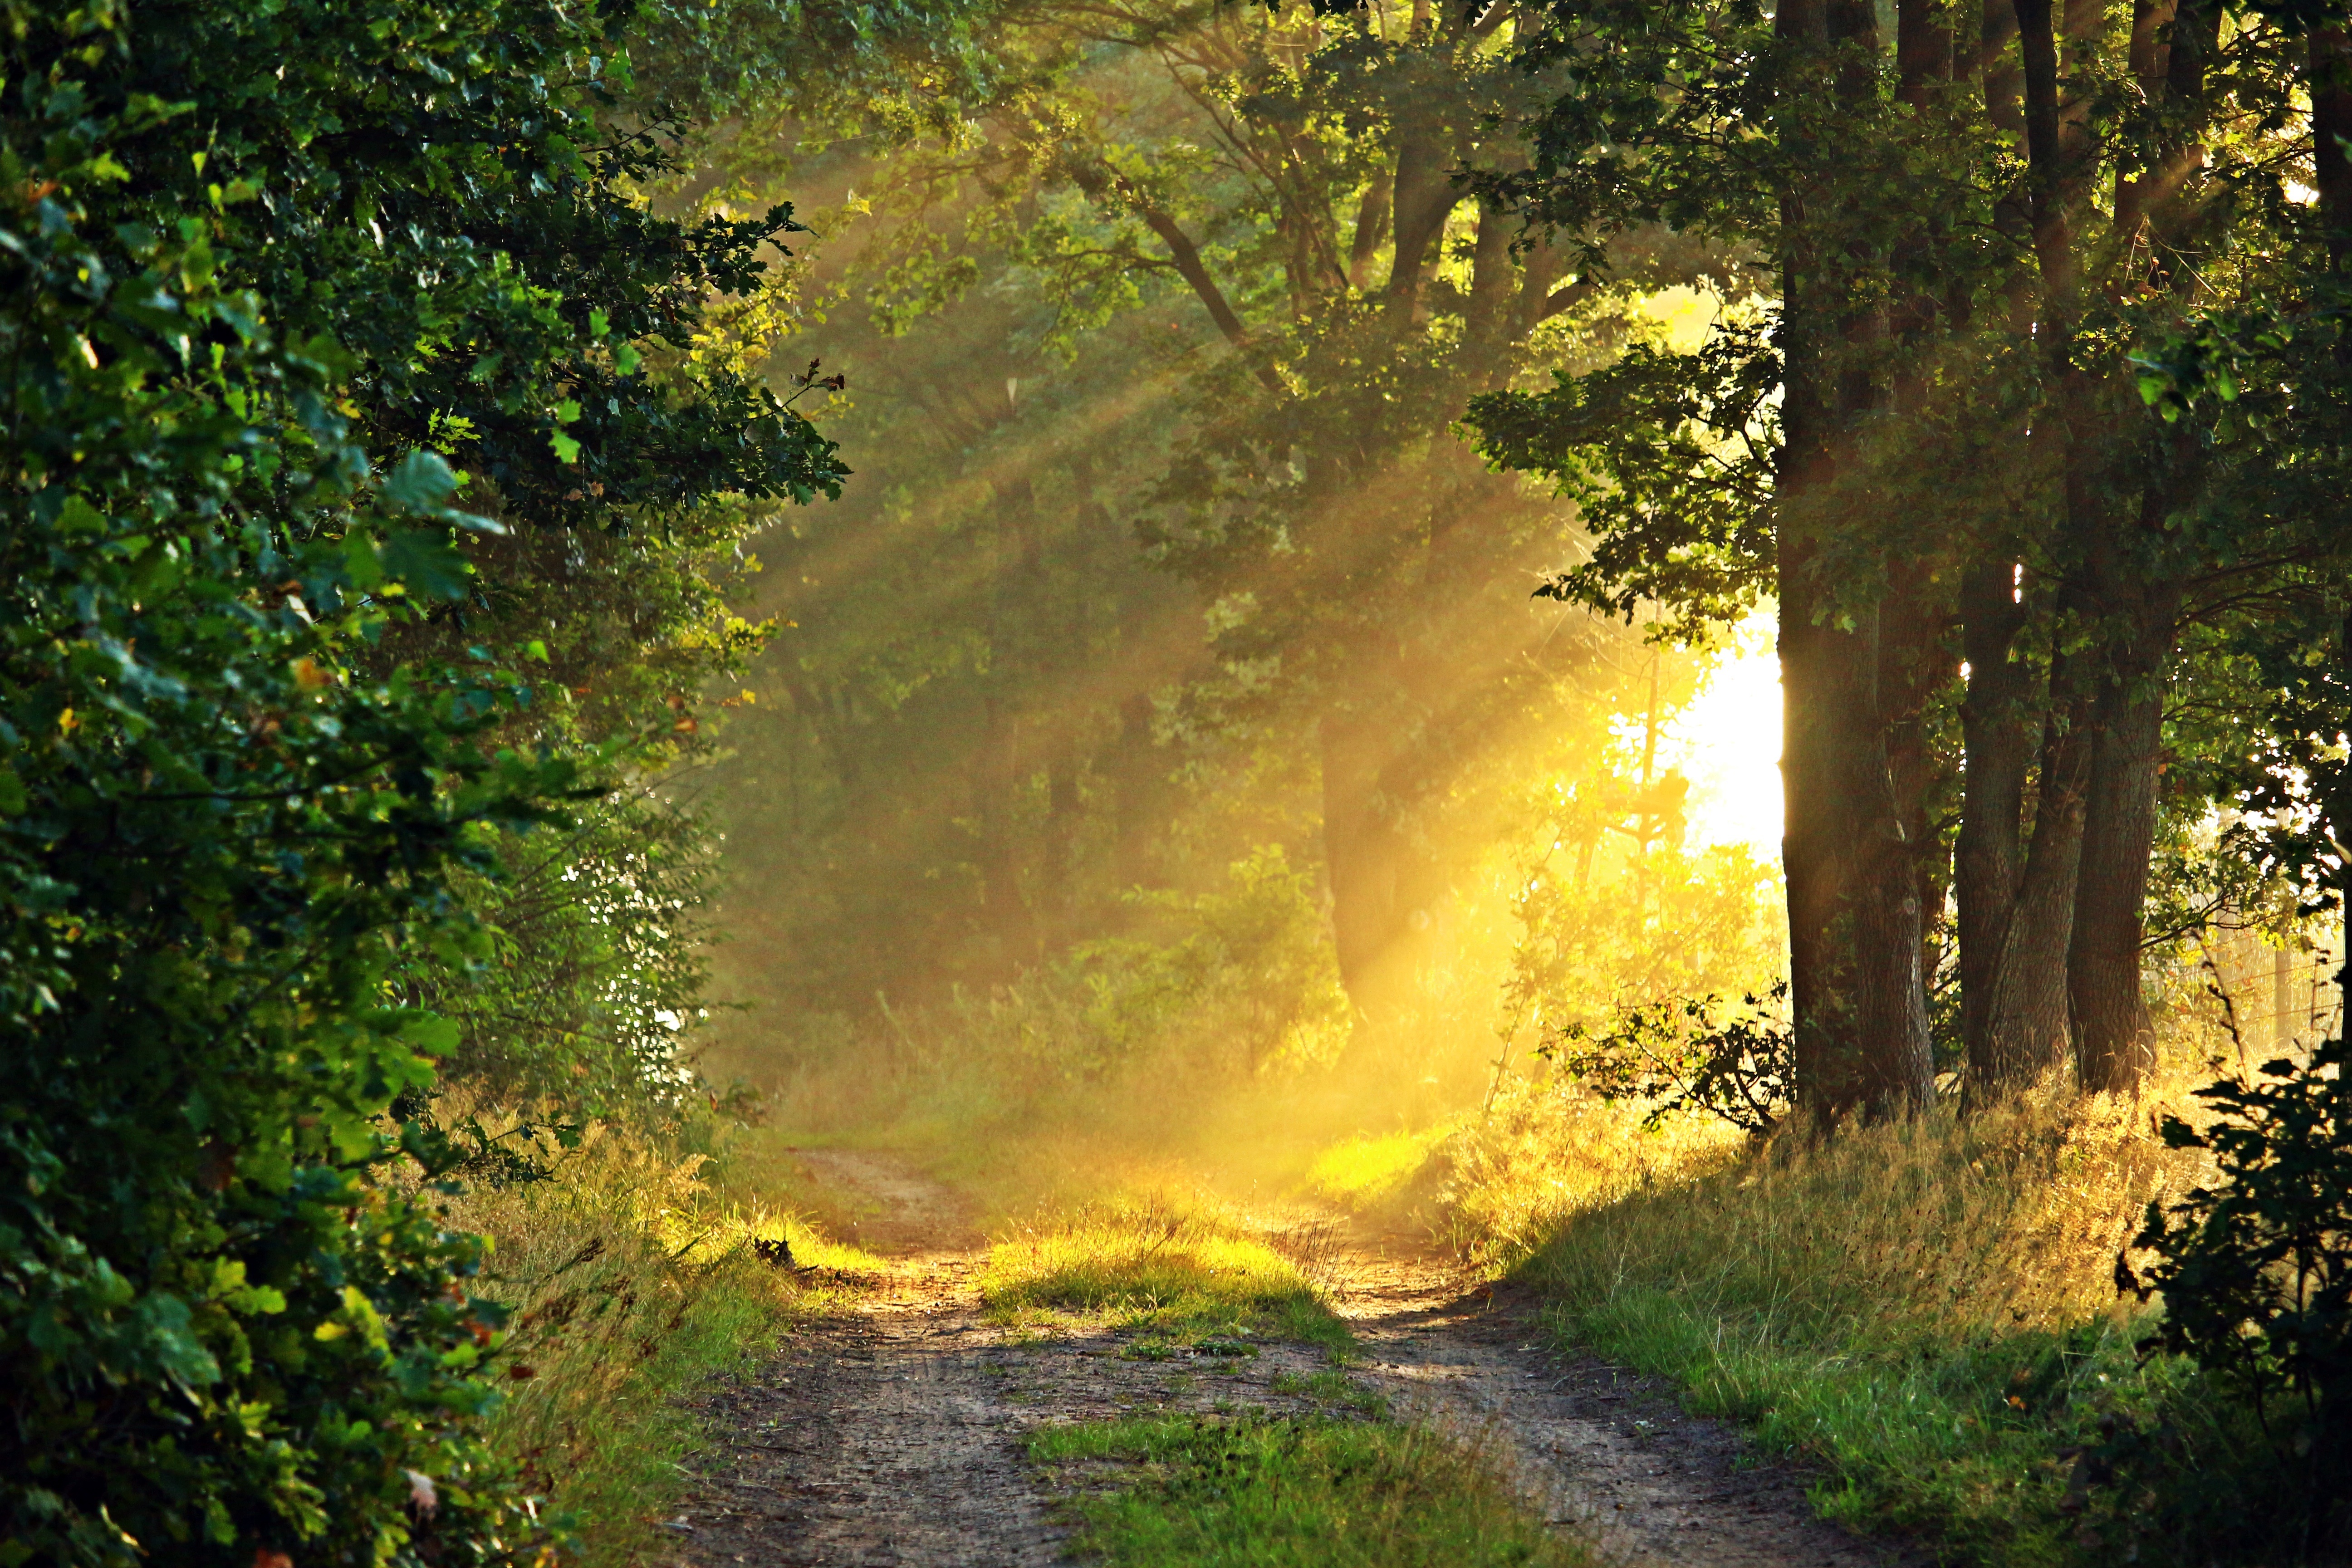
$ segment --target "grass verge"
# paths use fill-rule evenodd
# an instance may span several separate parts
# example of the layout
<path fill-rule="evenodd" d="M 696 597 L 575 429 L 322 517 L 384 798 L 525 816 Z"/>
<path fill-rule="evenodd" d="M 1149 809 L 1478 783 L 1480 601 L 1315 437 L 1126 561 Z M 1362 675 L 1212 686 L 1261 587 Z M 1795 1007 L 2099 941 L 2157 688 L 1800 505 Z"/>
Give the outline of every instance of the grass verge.
<path fill-rule="evenodd" d="M 2132 1107 L 2076 1102 L 1906 1127 L 1847 1130 L 1824 1145 L 1790 1138 L 1756 1156 L 1716 1160 L 1692 1179 L 1657 1182 L 1568 1215 L 1518 1268 L 1547 1293 L 1559 1333 L 1608 1357 L 1680 1383 L 1693 1409 L 1749 1422 L 1767 1447 L 1798 1452 L 1823 1468 L 1813 1500 L 1824 1514 L 1862 1529 L 1929 1533 L 1950 1560 L 2012 1568 L 2118 1563 L 2294 1562 L 2292 1544 L 2269 1538 L 2275 1471 L 2251 1421 L 2183 1362 L 2137 1355 L 2144 1321 L 2116 1303 L 2113 1263 L 2149 1198 L 2194 1179 L 2179 1156 L 2144 1134 Z"/>
<path fill-rule="evenodd" d="M 709 1376 L 770 1352 L 793 1325 L 839 1305 L 840 1291 L 825 1280 L 877 1264 L 812 1232 L 797 1219 L 743 1206 L 704 1180 L 708 1157 L 613 1127 L 596 1128 L 546 1182 L 472 1191 L 450 1203 L 447 1223 L 491 1238 L 488 1292 L 513 1311 L 500 1360 L 507 1398 L 493 1418 L 491 1439 L 576 1538 L 580 1562 L 592 1566 L 645 1562 L 668 1545 L 662 1525 L 684 1484 L 679 1464 L 701 1439 L 700 1417 L 685 1395 Z M 803 1275 L 762 1262 L 752 1243 L 788 1238 L 794 1261 L 815 1269 Z"/>
<path fill-rule="evenodd" d="M 1067 1505 L 1081 1523 L 1075 1547 L 1120 1568 L 1305 1568 L 1345 1564 L 1359 1568 L 1499 1568 L 1503 1565 L 1581 1566 L 1591 1560 L 1572 1543 L 1549 1536 L 1480 1458 L 1424 1429 L 1378 1422 L 1306 1418 L 1155 1416 L 1050 1427 L 1031 1436 L 1030 1456 L 1068 1482 L 1110 1478 L 1112 1489 L 1080 1496 Z"/>
<path fill-rule="evenodd" d="M 995 1244 L 982 1285 L 983 1300 L 994 1320 L 1010 1327 L 1050 1330 L 1090 1321 L 1144 1337 L 1144 1344 L 1228 1345 L 1267 1335 L 1315 1344 L 1339 1358 L 1352 1349 L 1353 1339 L 1325 1303 L 1310 1272 L 1312 1259 L 1303 1261 L 1205 1213 L 1158 1201 L 1089 1205 L 1063 1222 Z"/>

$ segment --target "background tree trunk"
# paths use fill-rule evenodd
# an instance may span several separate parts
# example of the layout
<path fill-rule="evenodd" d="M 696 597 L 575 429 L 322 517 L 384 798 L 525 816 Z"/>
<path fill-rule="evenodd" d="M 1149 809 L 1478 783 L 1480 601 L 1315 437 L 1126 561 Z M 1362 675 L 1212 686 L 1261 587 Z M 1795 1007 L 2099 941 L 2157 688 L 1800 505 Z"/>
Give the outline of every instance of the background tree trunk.
<path fill-rule="evenodd" d="M 2152 1027 L 2141 988 L 2143 912 L 2158 806 L 2166 675 L 2182 591 L 2179 580 L 2144 583 L 2109 550 L 2094 564 L 2095 593 L 2105 588 L 2102 617 L 2113 640 L 2095 695 L 2090 723 L 2091 753 L 2076 898 L 2067 963 L 2075 1057 L 2081 1086 L 2087 1091 L 2129 1092 L 2152 1058 Z"/>
<path fill-rule="evenodd" d="M 2000 946 L 1981 1051 L 1971 1074 L 1969 1100 L 1979 1106 L 2024 1087 L 2064 1058 L 2072 1040 L 2066 973 L 2080 862 L 2091 749 L 2083 660 L 2062 650 L 2053 655 L 2050 693 L 2032 838 L 2019 892 Z M 2063 637 L 2066 616 L 2062 607 L 2053 642 Z"/>
<path fill-rule="evenodd" d="M 2022 870 L 2024 789 L 2033 748 L 2028 721 L 2029 672 L 2013 656 L 2026 618 L 2010 561 L 1998 554 L 1971 567 L 1961 585 L 1962 643 L 1969 668 L 1961 714 L 1967 763 L 1955 870 L 1963 1043 L 1969 1079 L 1997 1084 L 2005 1071 L 1987 1052 L 1987 1033 L 2001 947 L 2016 903 Z"/>
<path fill-rule="evenodd" d="M 1337 958 L 1343 985 L 1361 1015 L 1375 1020 L 1391 1016 L 1409 993 L 1423 930 L 1413 922 L 1414 898 L 1427 878 L 1383 785 L 1383 773 L 1392 763 L 1394 738 L 1391 720 L 1377 709 L 1349 706 L 1327 709 L 1319 722 L 1322 830 Z"/>

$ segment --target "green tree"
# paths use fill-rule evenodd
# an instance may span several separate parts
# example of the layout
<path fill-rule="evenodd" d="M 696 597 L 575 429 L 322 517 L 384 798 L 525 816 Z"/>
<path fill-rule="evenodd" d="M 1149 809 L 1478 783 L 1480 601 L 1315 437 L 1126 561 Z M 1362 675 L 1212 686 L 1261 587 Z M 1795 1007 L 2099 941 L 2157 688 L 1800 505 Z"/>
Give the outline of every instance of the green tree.
<path fill-rule="evenodd" d="M 0 128 L 0 268 L 7 271 L 6 589 L 0 591 L 0 850 L 10 1088 L 0 1100 L 0 1557 L 9 1562 L 485 1562 L 539 1552 L 541 1531 L 473 1436 L 499 1310 L 470 1291 L 480 1253 L 394 1173 L 445 1158 L 422 1128 L 386 1120 L 395 1096 L 430 1084 L 457 1032 L 399 994 L 407 954 L 460 965 L 479 951 L 452 879 L 493 869 L 498 837 L 556 820 L 612 754 L 512 743 L 545 696 L 467 633 L 492 616 L 467 542 L 654 531 L 716 492 L 805 497 L 838 482 L 826 443 L 757 386 L 686 359 L 709 291 L 751 288 L 782 216 L 731 225 L 657 219 L 628 193 L 656 163 L 650 141 L 604 128 L 625 61 L 593 19 L 550 5 L 485 3 L 27 13 L 9 33 Z"/>
<path fill-rule="evenodd" d="M 1867 9 L 1564 6 L 1534 36 L 1528 58 L 1574 63 L 1536 132 L 1534 167 L 1491 181 L 1539 218 L 1575 233 L 1612 234 L 1657 218 L 1768 258 L 1780 273 L 1770 341 L 1732 336 L 1674 364 L 1481 404 L 1490 452 L 1587 494 L 1601 549 L 1559 591 L 1620 605 L 1655 595 L 1698 622 L 1771 582 L 1788 696 L 1786 853 L 1801 1092 L 1819 1110 L 1917 1106 L 1929 1090 L 1921 957 L 1948 880 L 1956 900 L 1965 1052 L 1973 1089 L 2000 1094 L 2071 1056 L 2079 1081 L 2120 1089 L 2136 1081 L 2152 1048 L 2143 986 L 2144 908 L 2161 817 L 2204 808 L 2168 764 L 2167 692 L 2196 677 L 2182 634 L 2326 601 L 2323 563 L 2337 557 L 2337 500 L 2297 489 L 2314 504 L 2298 514 L 2280 504 L 2299 457 L 2331 440 L 2283 410 L 2316 410 L 2325 376 L 2281 385 L 2282 426 L 2140 395 L 2141 363 L 2160 362 L 2194 323 L 2279 294 L 2323 300 L 2313 212 L 2289 198 L 2282 170 L 2309 171 L 2330 150 L 2299 109 L 2310 24 L 2218 11 L 1992 6 L 1979 19 L 1921 0 L 1897 8 L 1893 39 Z"/>

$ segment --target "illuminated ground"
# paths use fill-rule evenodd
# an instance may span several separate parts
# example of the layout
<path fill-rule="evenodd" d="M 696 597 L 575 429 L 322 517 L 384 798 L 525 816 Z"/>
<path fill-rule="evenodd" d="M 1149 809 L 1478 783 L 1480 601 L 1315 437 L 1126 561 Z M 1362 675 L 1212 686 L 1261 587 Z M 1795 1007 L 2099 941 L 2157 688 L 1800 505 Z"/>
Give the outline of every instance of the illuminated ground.
<path fill-rule="evenodd" d="M 894 1256 L 888 1274 L 871 1279 L 859 1310 L 802 1334 L 775 1363 L 709 1394 L 703 1405 L 721 1439 L 698 1458 L 697 1485 L 671 1526 L 692 1563 L 874 1565 L 1044 1564 L 1058 1560 L 1066 1533 L 1055 1516 L 1055 1496 L 1114 1479 L 1085 1473 L 1042 1474 L 1023 1458 L 1023 1437 L 1041 1425 L 1150 1412 L 1340 1414 L 1379 1397 L 1407 1418 L 1430 1421 L 1493 1455 L 1549 1525 L 1594 1543 L 1607 1563 L 1836 1568 L 1907 1561 L 1883 1542 L 1861 1542 L 1812 1518 L 1795 1473 L 1752 1462 L 1731 1428 L 1686 1417 L 1656 1390 L 1588 1358 L 1564 1358 L 1543 1346 L 1526 1303 L 1467 1280 L 1442 1258 L 1357 1244 L 1327 1228 L 1305 1238 L 1314 1266 L 1361 1348 L 1344 1377 L 1334 1377 L 1324 1351 L 1297 1343 L 1139 1352 L 1133 1334 L 1007 1329 L 982 1313 L 968 1211 L 953 1194 L 869 1151 L 826 1161 L 829 1180 L 857 1184 L 882 1212 L 864 1228 L 866 1245 Z"/>

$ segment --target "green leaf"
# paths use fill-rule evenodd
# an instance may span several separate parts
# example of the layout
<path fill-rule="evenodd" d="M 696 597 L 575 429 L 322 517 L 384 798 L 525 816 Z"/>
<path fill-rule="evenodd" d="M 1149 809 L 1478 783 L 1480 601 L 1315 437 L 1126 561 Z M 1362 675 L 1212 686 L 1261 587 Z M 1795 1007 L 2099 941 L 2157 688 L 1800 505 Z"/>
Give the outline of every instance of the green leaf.
<path fill-rule="evenodd" d="M 377 541 L 373 531 L 363 526 L 354 526 L 345 536 L 343 542 L 343 563 L 345 574 L 353 586 L 362 593 L 373 592 L 384 582 L 386 574 L 379 556 Z"/>
<path fill-rule="evenodd" d="M 424 516 L 436 515 L 457 489 L 457 479 L 447 462 L 436 453 L 422 448 L 406 453 L 386 476 L 383 487 L 384 496 L 402 510 Z"/>
<path fill-rule="evenodd" d="M 456 600 L 464 597 L 472 569 L 444 531 L 407 530 L 389 534 L 378 554 L 385 575 L 404 584 L 411 595 L 429 599 Z"/>
<path fill-rule="evenodd" d="M 404 1020 L 399 1031 L 400 1038 L 421 1055 L 439 1058 L 455 1055 L 461 1042 L 460 1026 L 453 1020 L 431 1014 L 417 1013 Z"/>

